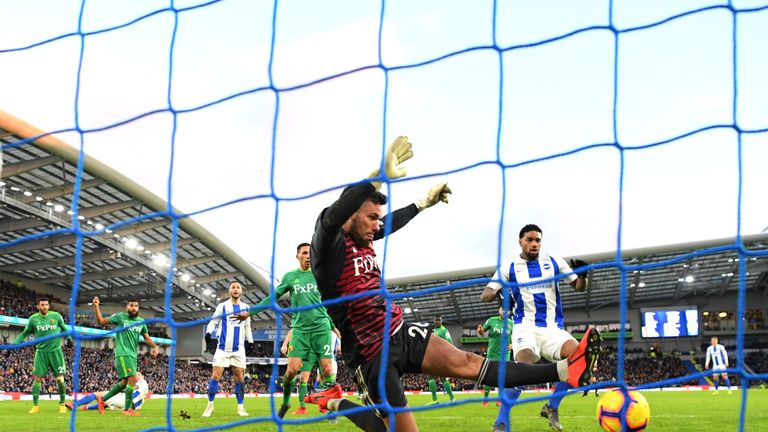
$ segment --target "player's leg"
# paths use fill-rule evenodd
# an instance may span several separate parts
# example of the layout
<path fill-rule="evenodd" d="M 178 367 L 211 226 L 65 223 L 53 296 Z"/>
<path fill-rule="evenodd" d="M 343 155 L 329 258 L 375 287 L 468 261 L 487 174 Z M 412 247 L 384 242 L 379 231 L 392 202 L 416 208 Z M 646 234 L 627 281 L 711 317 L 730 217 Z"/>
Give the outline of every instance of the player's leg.
<path fill-rule="evenodd" d="M 427 382 L 428 383 L 428 387 L 432 398 L 431 402 L 427 403 L 427 405 L 433 405 L 438 403 L 437 396 L 437 389 L 435 377 L 431 376 L 430 376 Z"/>
<path fill-rule="evenodd" d="M 729 381 L 728 374 L 726 373 L 722 373 L 721 375 L 724 382 L 727 390 L 730 395 L 732 393 L 730 379 Z"/>
<path fill-rule="evenodd" d="M 483 386 L 484 394 L 484 400 L 482 404 L 482 406 L 486 407 L 488 406 L 488 402 L 487 400 L 489 396 L 491 390 L 491 386 L 485 385 Z"/>
<path fill-rule="evenodd" d="M 322 373 L 323 387 L 327 389 L 337 385 L 335 372 L 333 370 L 333 360 L 335 357 L 335 353 L 333 349 L 332 333 L 329 331 L 313 332 L 310 342 L 312 351 L 319 360 L 319 373 Z"/>
<path fill-rule="evenodd" d="M 29 412 L 31 414 L 35 414 L 39 412 L 39 401 L 42 385 L 42 380 L 47 374 L 49 369 L 48 358 L 47 354 L 36 348 L 34 357 L 33 380 L 32 388 L 33 406 Z"/>
<path fill-rule="evenodd" d="M 235 392 L 237 403 L 237 416 L 248 416 L 249 414 L 245 411 L 244 406 L 244 392 L 245 370 L 246 363 L 245 359 L 245 355 L 243 353 L 241 361 L 242 365 L 235 366 L 233 363 L 232 367 L 235 383 Z"/>
<path fill-rule="evenodd" d="M 714 383 L 715 389 L 713 393 L 714 394 L 718 394 L 719 390 L 719 388 L 720 374 L 716 373 L 712 375 L 712 378 Z"/>
<path fill-rule="evenodd" d="M 59 349 L 49 353 L 49 357 L 50 367 L 54 372 L 59 398 L 59 413 L 66 413 L 66 409 L 64 405 L 66 401 L 66 386 L 64 378 L 64 374 L 66 373 L 66 365 L 63 350 Z"/>
<path fill-rule="evenodd" d="M 125 371 L 126 375 L 119 377 L 125 379 L 126 384 L 124 390 L 125 402 L 123 411 L 123 415 L 130 416 L 139 416 L 140 414 L 134 411 L 132 403 L 134 390 L 135 390 L 138 380 L 136 374 L 138 361 L 136 356 L 121 356 L 120 361 L 122 369 Z"/>
<path fill-rule="evenodd" d="M 214 354 L 211 377 L 208 384 L 208 403 L 201 417 L 210 417 L 214 410 L 214 403 L 215 397 L 218 392 L 219 382 L 225 368 L 230 366 L 230 361 L 225 350 L 216 349 Z"/>
<path fill-rule="evenodd" d="M 454 401 L 455 398 L 452 391 L 452 387 L 450 382 L 448 378 L 446 377 L 447 378 L 442 378 L 443 382 L 443 387 L 444 391 L 448 394 L 450 402 Z"/>
<path fill-rule="evenodd" d="M 291 351 L 297 351 L 294 346 L 294 349 L 289 351 L 288 361 L 285 373 L 283 377 L 283 398 L 281 406 L 277 415 L 281 418 L 285 418 L 284 417 L 291 405 L 290 403 L 290 399 L 295 382 L 294 379 L 300 370 L 303 364 L 301 357 L 292 356 L 293 352 Z M 295 330 L 291 340 L 291 345 L 293 345 L 297 337 L 297 333 Z"/>
<path fill-rule="evenodd" d="M 551 362 L 555 362 L 567 358 L 578 349 L 578 343 L 571 335 L 564 331 L 559 329 L 537 329 L 540 347 L 544 358 Z M 563 430 L 559 420 L 559 405 L 569 389 L 574 388 L 568 382 L 559 382 L 555 384 L 553 395 L 547 403 L 542 408 L 540 415 L 548 419 L 551 427 L 555 430 Z"/>
<path fill-rule="evenodd" d="M 304 399 L 308 393 L 308 384 L 313 364 L 310 360 L 307 362 L 303 362 L 299 373 L 300 377 L 299 388 L 299 399 L 300 405 L 298 409 L 292 415 L 304 415 L 308 413 Z"/>

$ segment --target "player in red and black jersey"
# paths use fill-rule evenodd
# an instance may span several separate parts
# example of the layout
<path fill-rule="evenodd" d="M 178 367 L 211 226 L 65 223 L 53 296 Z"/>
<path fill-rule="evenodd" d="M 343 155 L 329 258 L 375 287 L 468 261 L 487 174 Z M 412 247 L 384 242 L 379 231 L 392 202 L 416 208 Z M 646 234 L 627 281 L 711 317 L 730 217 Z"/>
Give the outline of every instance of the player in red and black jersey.
<path fill-rule="evenodd" d="M 500 362 L 487 360 L 476 354 L 462 351 L 446 341 L 432 334 L 427 324 L 403 322 L 402 310 L 393 303 L 387 312 L 385 299 L 380 292 L 381 277 L 372 243 L 400 229 L 419 213 L 441 201 L 446 203 L 451 192 L 445 182 L 432 188 L 424 199 L 383 217 L 382 208 L 388 198 L 378 191 L 381 181 L 359 183 L 347 188 L 336 202 L 322 211 L 317 220 L 311 246 L 311 266 L 328 312 L 342 335 L 342 349 L 347 365 L 355 370 L 356 382 L 363 390 L 363 399 L 367 404 L 382 403 L 382 393 L 378 383 L 386 319 L 390 317 L 389 336 L 389 355 L 385 362 L 384 389 L 389 407 L 401 408 L 408 404 L 399 378 L 406 372 L 476 380 L 482 385 L 498 386 Z M 504 388 L 548 382 L 567 381 L 577 386 L 588 385 L 599 348 L 600 336 L 595 332 L 587 331 L 576 353 L 566 360 L 550 365 L 534 365 L 506 362 Z M 343 398 L 339 386 L 305 397 L 307 402 L 318 404 L 322 410 L 340 411 L 361 429 L 368 431 L 387 431 L 383 418 L 389 414 L 385 409 L 346 414 L 342 411 L 359 406 Z M 406 171 L 399 164 L 413 156 L 411 146 L 406 137 L 399 137 L 387 150 L 385 157 L 385 177 L 391 179 L 403 177 Z M 396 431 L 414 431 L 418 429 L 411 411 L 395 411 Z M 381 178 L 377 169 L 370 178 Z M 347 300 L 329 304 L 325 303 L 340 298 Z"/>

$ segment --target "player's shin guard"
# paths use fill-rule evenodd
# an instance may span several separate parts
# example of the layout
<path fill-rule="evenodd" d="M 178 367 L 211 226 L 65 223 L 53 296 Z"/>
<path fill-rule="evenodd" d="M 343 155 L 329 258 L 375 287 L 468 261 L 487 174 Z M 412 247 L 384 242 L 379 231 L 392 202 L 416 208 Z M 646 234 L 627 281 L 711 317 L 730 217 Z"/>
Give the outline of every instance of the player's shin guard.
<path fill-rule="evenodd" d="M 565 382 L 558 382 L 555 386 L 554 392 L 552 397 L 548 403 L 551 408 L 558 409 L 561 402 L 564 397 L 569 389 L 573 388 L 569 383 Z"/>
<path fill-rule="evenodd" d="M 124 391 L 125 399 L 125 405 L 124 410 L 133 410 L 133 403 L 132 405 L 134 388 L 131 384 L 127 384 Z"/>
<path fill-rule="evenodd" d="M 337 384 L 336 381 L 336 376 L 337 375 L 333 374 L 326 377 L 323 377 L 323 387 L 326 389 L 333 387 Z"/>
<path fill-rule="evenodd" d="M 300 406 L 302 407 L 306 407 L 306 402 L 305 404 L 304 397 L 307 395 L 308 391 L 308 384 L 304 382 L 300 382 L 299 387 L 299 396 Z"/>
<path fill-rule="evenodd" d="M 532 365 L 507 361 L 505 364 L 505 380 L 504 387 L 510 388 L 525 385 L 529 385 L 550 382 L 557 382 L 561 381 L 556 363 L 544 365 Z M 482 385 L 497 386 L 498 382 L 500 367 L 500 362 L 485 359 L 481 367 L 480 374 L 478 375 L 477 382 Z"/>
<path fill-rule="evenodd" d="M 337 409 L 340 415 L 347 417 L 350 421 L 363 431 L 370 432 L 386 432 L 387 428 L 385 423 L 373 410 L 363 411 L 352 414 L 345 414 L 343 410 L 349 410 L 362 406 L 342 398 L 339 402 Z"/>
<path fill-rule="evenodd" d="M 444 379 L 443 383 L 443 387 L 445 391 L 449 396 L 450 400 L 452 401 L 454 400 L 454 396 L 452 390 L 451 385 L 448 379 Z"/>
<path fill-rule="evenodd" d="M 437 388 L 435 380 L 431 377 L 428 381 L 428 386 L 432 396 L 432 401 L 437 401 L 437 393 L 436 395 Z"/>
<path fill-rule="evenodd" d="M 238 382 L 240 383 L 235 383 L 235 393 L 238 406 L 239 405 L 243 405 L 244 403 L 244 383 Z"/>
<path fill-rule="evenodd" d="M 218 386 L 219 382 L 213 379 L 209 379 L 208 390 L 208 398 L 209 402 L 213 402 L 217 393 L 218 393 Z"/>
<path fill-rule="evenodd" d="M 37 406 L 39 402 L 39 399 L 41 391 L 41 382 L 39 381 L 34 381 L 32 387 L 33 405 Z"/>
<path fill-rule="evenodd" d="M 64 404 L 66 400 L 66 386 L 64 382 L 64 379 L 65 378 L 61 377 L 56 379 L 57 383 L 57 387 L 59 396 L 59 402 L 60 404 Z"/>
<path fill-rule="evenodd" d="M 498 412 L 496 420 L 494 425 L 501 425 L 499 424 L 509 425 L 509 413 L 511 408 L 510 405 L 512 404 L 517 401 L 521 394 L 521 390 L 514 388 L 510 389 L 506 387 L 503 392 L 504 398 L 509 399 L 509 405 L 502 399 L 502 404 Z"/>
<path fill-rule="evenodd" d="M 103 396 L 103 400 L 105 401 L 117 394 L 123 391 L 124 387 L 119 381 L 118 383 L 113 386 L 108 393 Z M 127 399 L 131 401 L 132 398 Z"/>
<path fill-rule="evenodd" d="M 288 382 L 287 383 L 284 377 L 283 382 L 283 400 L 282 405 L 285 406 L 289 406 L 290 404 L 290 398 L 293 387 L 295 382 L 294 379 L 288 380 Z"/>

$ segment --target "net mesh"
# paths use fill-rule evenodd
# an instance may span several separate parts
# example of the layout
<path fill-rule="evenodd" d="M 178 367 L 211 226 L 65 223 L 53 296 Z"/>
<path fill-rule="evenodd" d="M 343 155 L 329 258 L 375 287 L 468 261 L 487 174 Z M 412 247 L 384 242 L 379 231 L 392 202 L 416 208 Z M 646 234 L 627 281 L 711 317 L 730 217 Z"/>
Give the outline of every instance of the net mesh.
<path fill-rule="evenodd" d="M 632 272 L 680 263 L 695 257 L 725 251 L 735 251 L 739 258 L 739 280 L 737 310 L 737 339 L 736 364 L 727 370 L 742 377 L 742 388 L 746 389 L 751 380 L 768 379 L 766 374 L 751 375 L 744 367 L 744 331 L 746 258 L 766 255 L 765 251 L 748 250 L 742 242 L 743 140 L 744 135 L 768 132 L 768 128 L 746 128 L 739 125 L 739 72 L 743 59 L 739 58 L 739 20 L 746 15 L 768 11 L 768 4 L 752 7 L 738 7 L 731 2 L 692 9 L 640 26 L 619 28 L 614 22 L 614 1 L 608 3 L 608 24 L 580 28 L 552 37 L 533 42 L 504 46 L 497 43 L 499 3 L 493 1 L 492 44 L 471 46 L 418 63 L 393 65 L 385 64 L 382 57 L 383 31 L 388 2 L 381 1 L 378 25 L 378 62 L 285 88 L 276 85 L 274 80 L 275 32 L 281 2 L 275 0 L 271 19 L 272 33 L 269 60 L 269 85 L 240 92 L 184 110 L 174 108 L 172 87 L 174 59 L 180 15 L 205 9 L 219 2 L 218 0 L 179 8 L 173 0 L 168 7 L 155 10 L 129 22 L 93 31 L 83 30 L 83 17 L 89 3 L 83 0 L 80 6 L 76 31 L 22 46 L 0 49 L 0 55 L 33 50 L 63 39 L 74 38 L 81 43 L 74 103 L 74 127 L 45 134 L 76 132 L 79 136 L 79 157 L 72 204 L 72 228 L 51 230 L 1 243 L 0 250 L 38 238 L 67 234 L 76 235 L 75 273 L 70 304 L 70 322 L 74 322 L 82 265 L 83 239 L 95 232 L 82 229 L 78 221 L 78 203 L 83 177 L 85 147 L 83 138 L 88 134 L 119 127 L 158 113 L 169 113 L 173 118 L 173 129 L 170 141 L 171 158 L 168 170 L 167 205 L 165 210 L 122 221 L 108 228 L 113 229 L 161 216 L 170 219 L 172 228 L 170 269 L 175 267 L 177 240 L 181 219 L 246 200 L 271 199 L 278 203 L 283 200 L 276 194 L 274 183 L 270 194 L 243 197 L 188 214 L 174 210 L 172 185 L 178 118 L 180 114 L 208 109 L 218 104 L 225 104 L 245 95 L 262 92 L 276 94 L 273 125 L 275 131 L 280 115 L 280 100 L 285 93 L 367 70 L 380 70 L 384 75 L 383 130 L 387 130 L 387 113 L 390 96 L 390 74 L 394 71 L 419 68 L 451 58 L 479 51 L 497 53 L 500 73 L 498 84 L 498 116 L 496 124 L 496 160 L 474 163 L 446 172 L 434 172 L 425 176 L 439 175 L 467 170 L 490 163 L 500 167 L 503 191 L 502 199 L 507 201 L 507 172 L 520 167 L 601 147 L 613 148 L 620 157 L 620 171 L 616 179 L 619 214 L 615 260 L 590 265 L 590 269 L 613 267 L 621 272 L 619 310 L 622 327 L 627 321 L 627 275 Z M 627 265 L 622 258 L 622 211 L 624 207 L 625 157 L 626 153 L 666 145 L 710 130 L 729 130 L 737 135 L 738 191 L 736 238 L 733 244 L 699 250 L 664 261 L 642 265 Z M 628 35 L 682 20 L 686 17 L 714 11 L 727 12 L 732 18 L 732 107 L 730 121 L 718 124 L 711 124 L 667 139 L 635 145 L 621 144 L 617 130 L 618 87 L 622 77 L 619 66 L 622 50 L 622 39 Z M 502 96 L 505 82 L 503 53 L 546 46 L 555 42 L 594 32 L 610 32 L 613 36 L 612 139 L 608 142 L 596 143 L 515 163 L 507 163 L 502 160 L 502 117 L 507 107 Z M 104 127 L 90 129 L 81 127 L 79 114 L 83 58 L 87 52 L 86 43 L 92 37 L 136 25 L 146 19 L 161 14 L 172 14 L 173 30 L 170 35 L 168 83 L 165 107 L 135 116 Z M 467 281 L 446 285 L 442 285 L 405 293 L 392 293 L 382 284 L 381 293 L 390 307 L 395 300 L 407 297 L 424 296 L 472 284 L 478 281 Z M 258 422 L 276 422 L 278 430 L 283 430 L 283 424 L 299 424 L 315 421 L 319 419 L 282 420 L 277 417 L 275 402 L 269 415 L 197 430 L 211 430 Z M 624 353 L 625 340 L 623 332 L 619 332 L 616 382 L 595 384 L 599 387 L 625 386 Z M 147 321 L 165 323 L 170 329 L 172 339 L 176 340 L 178 328 L 206 323 L 209 319 L 190 322 L 176 322 L 170 313 L 163 319 L 154 319 Z M 642 385 L 637 388 L 650 388 L 683 382 L 691 378 L 711 375 L 709 371 L 698 374 Z M 80 366 L 80 340 L 101 338 L 73 333 L 76 343 L 73 370 L 78 371 Z M 147 430 L 176 430 L 172 421 L 172 400 L 168 397 L 166 408 L 166 424 Z M 171 395 L 174 378 L 175 346 L 171 344 L 169 352 L 169 376 L 167 393 Z M 169 270 L 165 290 L 165 308 L 171 310 L 173 271 Z M 282 312 L 290 313 L 296 309 L 283 308 L 273 300 L 270 307 L 275 311 L 277 328 L 283 325 Z M 747 393 L 745 389 L 741 394 L 739 430 L 744 430 Z M 25 145 L 42 137 L 36 136 L 15 142 L 2 144 L 4 149 Z M 276 149 L 279 145 L 277 134 L 272 133 L 271 167 L 274 171 Z M 387 356 L 390 324 L 387 320 L 384 333 L 383 355 Z M 17 348 L 41 342 L 37 340 L 12 346 L 0 345 L 2 349 Z M 498 241 L 502 245 L 503 210 L 499 218 Z M 277 222 L 280 216 L 276 206 L 273 236 L 277 236 Z M 391 412 L 399 411 L 385 401 L 380 406 Z M 345 185 L 338 186 L 302 197 L 307 198 Z M 386 147 L 386 138 L 381 136 L 381 155 Z M 74 376 L 75 393 L 79 389 L 77 372 Z M 385 242 L 382 255 L 386 263 L 387 246 Z M 505 296 L 504 307 L 509 310 L 509 296 Z M 75 418 L 73 414 L 70 425 L 71 430 L 75 430 Z M 525 400 L 529 402 L 546 399 L 547 396 Z M 279 375 L 276 362 L 271 376 Z M 441 407 L 408 408 L 416 411 Z M 274 355 L 280 357 L 277 340 Z M 380 376 L 379 386 L 383 386 L 383 372 Z M 457 403 L 477 402 L 466 399 Z M 269 390 L 275 393 L 274 381 Z"/>

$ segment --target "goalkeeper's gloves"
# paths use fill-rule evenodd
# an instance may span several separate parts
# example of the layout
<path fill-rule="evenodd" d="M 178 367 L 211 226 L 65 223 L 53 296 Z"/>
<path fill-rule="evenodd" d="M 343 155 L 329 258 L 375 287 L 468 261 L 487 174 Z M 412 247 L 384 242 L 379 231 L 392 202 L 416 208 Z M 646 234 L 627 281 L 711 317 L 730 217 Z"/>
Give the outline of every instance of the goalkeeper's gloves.
<path fill-rule="evenodd" d="M 245 344 L 245 350 L 246 356 L 253 357 L 255 357 L 255 343 L 246 341 Z"/>
<path fill-rule="evenodd" d="M 74 345 L 74 343 L 72 339 L 70 338 L 66 338 L 65 341 L 65 346 L 68 348 L 72 348 Z"/>
<path fill-rule="evenodd" d="M 387 149 L 385 153 L 384 160 L 385 177 L 392 180 L 404 177 L 407 173 L 406 169 L 400 166 L 404 162 L 413 157 L 412 145 L 405 136 L 400 136 L 394 140 Z M 381 176 L 379 167 L 370 174 L 368 178 L 376 178 Z M 381 187 L 383 181 L 373 181 L 372 183 L 377 190 Z"/>
<path fill-rule="evenodd" d="M 571 267 L 579 278 L 587 278 L 587 273 L 589 273 L 585 270 L 584 270 L 580 272 L 576 272 L 576 269 L 581 267 L 585 267 L 589 265 L 587 262 L 579 259 L 571 259 L 570 262 Z"/>
<path fill-rule="evenodd" d="M 434 205 L 440 202 L 448 203 L 448 195 L 452 193 L 452 192 L 445 181 L 434 186 L 430 189 L 425 197 L 416 202 L 417 208 L 421 211 Z"/>
<path fill-rule="evenodd" d="M 218 345 L 218 339 L 216 339 L 212 338 L 210 333 L 206 333 L 205 336 L 206 352 L 213 354 L 215 353 L 217 345 Z"/>

